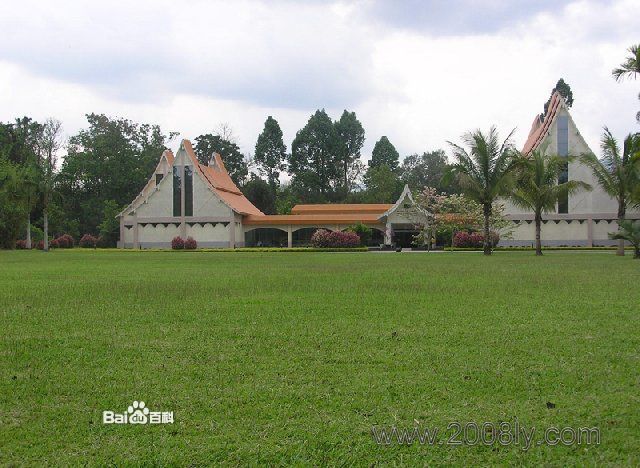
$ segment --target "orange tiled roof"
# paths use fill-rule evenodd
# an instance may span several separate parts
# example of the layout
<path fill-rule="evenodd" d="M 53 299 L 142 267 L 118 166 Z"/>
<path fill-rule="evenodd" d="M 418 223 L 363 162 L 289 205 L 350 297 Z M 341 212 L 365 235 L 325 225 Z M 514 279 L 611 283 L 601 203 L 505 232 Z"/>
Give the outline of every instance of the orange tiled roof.
<path fill-rule="evenodd" d="M 307 225 L 312 226 L 324 224 L 354 224 L 358 223 L 369 224 L 380 224 L 379 218 L 380 214 L 363 213 L 359 214 L 355 213 L 349 214 L 325 214 L 283 215 L 265 215 L 259 216 L 251 215 L 244 218 L 243 223 L 249 225 Z"/>
<path fill-rule="evenodd" d="M 215 153 L 213 159 L 213 166 L 203 165 L 198 161 L 190 141 L 185 139 L 182 142 L 184 149 L 196 168 L 198 169 L 211 188 L 223 201 L 236 212 L 247 215 L 263 215 L 263 213 L 249 201 L 235 184 L 229 175 L 219 154 Z"/>
<path fill-rule="evenodd" d="M 544 120 L 541 120 L 540 116 L 536 116 L 533 123 L 529 134 L 522 151 L 523 154 L 527 155 L 536 149 L 542 142 L 546 136 L 552 123 L 555 118 L 563 100 L 564 100 L 558 91 L 555 91 L 551 98 Z"/>
<path fill-rule="evenodd" d="M 388 204 L 305 204 L 300 204 L 293 207 L 291 211 L 291 215 L 322 214 L 365 214 L 363 213 L 377 214 L 381 215 L 394 205 Z"/>
<path fill-rule="evenodd" d="M 163 153 L 166 158 L 169 165 L 170 166 L 172 166 L 175 158 L 171 150 L 170 149 L 166 149 Z"/>

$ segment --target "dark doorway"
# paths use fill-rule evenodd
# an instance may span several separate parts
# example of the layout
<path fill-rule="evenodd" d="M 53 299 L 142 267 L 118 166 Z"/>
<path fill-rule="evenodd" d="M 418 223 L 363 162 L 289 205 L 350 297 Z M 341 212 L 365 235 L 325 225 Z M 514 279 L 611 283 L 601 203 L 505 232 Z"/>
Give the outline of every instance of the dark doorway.
<path fill-rule="evenodd" d="M 288 243 L 287 236 L 287 232 L 279 229 L 269 228 L 258 228 L 245 232 L 245 247 L 287 247 Z"/>
<path fill-rule="evenodd" d="M 408 230 L 402 229 L 400 230 L 394 230 L 393 235 L 393 242 L 396 247 L 409 248 L 414 247 L 413 242 L 414 237 L 420 233 L 416 230 Z"/>

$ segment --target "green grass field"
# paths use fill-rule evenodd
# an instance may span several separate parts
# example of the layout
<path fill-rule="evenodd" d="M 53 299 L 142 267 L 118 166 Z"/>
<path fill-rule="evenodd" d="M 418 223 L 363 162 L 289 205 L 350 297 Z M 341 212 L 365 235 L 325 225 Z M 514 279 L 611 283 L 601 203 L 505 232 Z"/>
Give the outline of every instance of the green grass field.
<path fill-rule="evenodd" d="M 560 252 L 537 258 L 530 252 L 498 252 L 488 259 L 477 253 L 232 253 L 75 251 L 0 253 L 0 460 L 4 464 L 312 464 L 540 464 L 640 464 L 640 262 L 603 252 Z M 535 446 L 527 451 L 517 445 L 377 445 L 371 434 L 372 426 L 439 427 L 443 434 L 449 423 L 514 421 L 541 432 L 549 426 L 598 427 L 602 433 L 600 445 Z M 124 411 L 135 400 L 144 400 L 151 409 L 175 411 L 174 425 L 103 425 L 102 410 Z"/>

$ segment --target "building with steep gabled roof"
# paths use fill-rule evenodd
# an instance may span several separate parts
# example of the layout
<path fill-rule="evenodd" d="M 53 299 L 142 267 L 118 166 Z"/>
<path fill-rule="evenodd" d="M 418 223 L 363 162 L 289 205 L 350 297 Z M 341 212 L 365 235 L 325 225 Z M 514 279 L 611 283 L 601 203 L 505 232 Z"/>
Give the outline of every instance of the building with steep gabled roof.
<path fill-rule="evenodd" d="M 118 215 L 120 222 L 120 248 L 169 248 L 174 237 L 193 237 L 200 247 L 285 246 L 306 245 L 315 229 L 343 230 L 359 222 L 374 229 L 373 243 L 410 246 L 412 236 L 416 233 L 415 216 L 409 216 L 405 205 L 414 203 L 407 186 L 396 204 L 338 204 L 296 205 L 289 215 L 265 215 L 249 201 L 231 179 L 219 154 L 213 154 L 207 166 L 199 162 L 189 141 L 183 140 L 175 156 L 168 150 L 164 150 L 154 173 L 138 196 Z"/>
<path fill-rule="evenodd" d="M 589 191 L 582 191 L 568 196 L 558 202 L 555 212 L 543 214 L 542 239 L 543 246 L 579 246 L 612 245 L 616 242 L 609 239 L 607 234 L 617 231 L 617 202 L 602 190 L 589 168 L 582 164 L 579 159 L 580 155 L 592 152 L 577 127 L 561 94 L 556 91 L 552 96 L 545 116 L 539 115 L 534 119 L 527 139 L 521 151 L 525 156 L 538 149 L 549 154 L 556 154 L 563 157 L 573 157 L 558 177 L 559 181 L 578 180 L 585 182 L 593 188 Z M 515 224 L 513 239 L 501 239 L 501 245 L 531 245 L 535 242 L 534 215 L 523 210 L 506 201 L 506 214 Z M 631 210 L 627 213 L 630 218 L 640 218 L 640 212 Z"/>

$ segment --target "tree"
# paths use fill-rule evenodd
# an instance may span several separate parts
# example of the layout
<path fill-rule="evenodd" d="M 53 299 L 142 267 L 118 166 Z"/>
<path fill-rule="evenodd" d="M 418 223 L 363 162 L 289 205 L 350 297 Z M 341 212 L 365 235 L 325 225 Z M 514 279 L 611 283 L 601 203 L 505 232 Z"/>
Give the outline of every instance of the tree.
<path fill-rule="evenodd" d="M 554 210 L 560 198 L 584 189 L 589 190 L 590 186 L 584 182 L 571 180 L 563 183 L 558 183 L 558 175 L 563 167 L 568 163 L 567 158 L 556 155 L 547 155 L 542 149 L 537 149 L 527 156 L 520 156 L 518 160 L 518 177 L 517 184 L 511 194 L 511 198 L 515 205 L 530 210 L 534 212 L 535 225 L 536 255 L 542 255 L 541 236 L 542 214 Z"/>
<path fill-rule="evenodd" d="M 103 206 L 102 221 L 98 227 L 101 246 L 116 246 L 119 235 L 119 227 L 120 229 L 119 221 L 116 217 L 124 207 L 120 205 L 114 200 L 105 200 Z"/>
<path fill-rule="evenodd" d="M 19 173 L 19 167 L 13 163 L 4 155 L 0 153 L 0 248 L 14 248 L 16 240 L 22 227 L 27 213 L 27 209 L 21 188 L 22 179 Z"/>
<path fill-rule="evenodd" d="M 329 117 L 323 109 L 315 112 L 310 118 L 304 128 L 298 131 L 292 145 L 292 149 L 288 162 L 288 170 L 292 177 L 292 186 L 303 201 L 316 202 L 324 202 L 333 198 L 336 186 L 341 182 L 340 160 L 338 156 L 339 149 L 335 126 Z"/>
<path fill-rule="evenodd" d="M 68 232 L 77 231 L 77 235 L 96 232 L 103 219 L 105 201 L 112 200 L 119 206 L 125 206 L 131 202 L 144 186 L 157 165 L 160 154 L 166 149 L 166 143 L 177 134 L 164 135 L 158 125 L 140 124 L 124 119 L 112 119 L 104 115 L 88 114 L 87 119 L 89 126 L 70 138 L 67 153 L 59 173 L 56 178 L 56 185 L 62 201 L 62 212 L 74 217 L 64 221 L 64 227 Z"/>
<path fill-rule="evenodd" d="M 634 248 L 634 259 L 640 259 L 640 222 L 631 220 L 626 220 L 626 219 L 619 222 L 619 231 L 616 233 L 609 233 L 609 238 L 614 239 L 621 240 L 622 242 L 627 241 L 631 243 Z"/>
<path fill-rule="evenodd" d="M 418 154 L 413 154 L 405 157 L 400 168 L 401 180 L 412 189 L 421 190 L 426 187 L 433 187 L 438 193 L 447 191 L 450 187 L 443 184 L 443 179 L 448 167 L 447 157 L 443 150 L 437 150 Z"/>
<path fill-rule="evenodd" d="M 369 163 L 369 167 L 377 167 L 385 164 L 389 169 L 394 170 L 398 168 L 399 160 L 399 153 L 386 136 L 382 136 L 376 143 L 372 152 L 372 157 Z"/>
<path fill-rule="evenodd" d="M 365 202 L 370 203 L 394 203 L 400 195 L 403 189 L 403 185 L 396 171 L 391 170 L 386 164 L 378 166 L 370 167 L 365 175 L 364 180 L 366 188 Z"/>
<path fill-rule="evenodd" d="M 338 141 L 338 162 L 341 166 L 342 184 L 345 198 L 352 189 L 355 179 L 359 176 L 362 170 L 362 164 L 360 160 L 361 150 L 365 140 L 365 132 L 361 123 L 357 118 L 355 112 L 349 112 L 345 109 L 339 121 L 335 121 L 335 125 Z"/>
<path fill-rule="evenodd" d="M 491 255 L 490 230 L 490 221 L 493 203 L 498 197 L 507 193 L 511 183 L 514 166 L 514 157 L 516 153 L 511 138 L 514 132 L 513 130 L 504 141 L 500 144 L 497 129 L 492 126 L 487 135 L 479 130 L 465 134 L 462 138 L 465 145 L 469 146 L 469 152 L 461 146 L 448 141 L 453 150 L 456 163 L 451 166 L 451 174 L 456 176 L 464 193 L 473 200 L 481 204 L 483 208 L 484 226 L 484 255 Z"/>
<path fill-rule="evenodd" d="M 218 134 L 204 134 L 195 138 L 196 144 L 194 148 L 198 161 L 202 164 L 208 164 L 213 154 L 216 153 L 220 154 L 223 160 L 225 167 L 235 184 L 241 186 L 245 181 L 249 171 L 248 163 L 244 155 L 240 151 L 239 146 L 234 142 L 229 140 Z"/>
<path fill-rule="evenodd" d="M 277 121 L 273 117 L 268 116 L 262 133 L 258 137 L 255 148 L 254 159 L 258 166 L 260 173 L 266 176 L 269 184 L 274 191 L 279 184 L 279 179 L 280 171 L 284 170 L 284 164 L 286 157 L 286 146 L 283 141 L 283 133 Z"/>
<path fill-rule="evenodd" d="M 48 237 L 49 229 L 49 206 L 53 190 L 53 184 L 57 161 L 57 154 L 62 145 L 61 137 L 62 131 L 62 123 L 56 119 L 50 118 L 45 121 L 38 139 L 38 162 L 42 176 L 41 181 L 41 186 L 43 210 L 43 228 L 44 234 L 43 238 L 44 250 L 46 253 L 49 249 L 49 241 Z"/>
<path fill-rule="evenodd" d="M 270 184 L 253 174 L 250 180 L 243 186 L 242 191 L 246 198 L 265 214 L 276 214 L 276 194 L 273 188 Z"/>
<path fill-rule="evenodd" d="M 563 98 L 564 98 L 568 108 L 572 107 L 574 101 L 573 94 L 569 85 L 561 78 L 560 78 L 553 89 L 552 88 L 551 94 L 547 102 L 545 103 L 544 108 L 543 116 L 546 115 L 551 99 L 555 91 L 558 91 Z"/>
<path fill-rule="evenodd" d="M 594 176 L 603 190 L 617 201 L 618 205 L 617 216 L 619 225 L 625 219 L 627 207 L 632 204 L 633 196 L 640 182 L 638 164 L 640 160 L 640 134 L 628 134 L 623 143 L 622 152 L 617 141 L 606 126 L 601 141 L 601 147 L 603 156 L 601 160 L 592 153 L 583 154 L 580 161 L 591 169 Z M 618 245 L 617 255 L 624 256 L 624 240 L 620 239 Z"/>
<path fill-rule="evenodd" d="M 628 50 L 630 54 L 627 58 L 626 61 L 612 71 L 612 75 L 618 82 L 622 81 L 626 78 L 636 78 L 640 72 L 640 44 L 632 45 Z M 640 124 L 640 110 L 636 115 L 636 119 Z M 637 98 L 640 100 L 640 93 Z"/>
<path fill-rule="evenodd" d="M 618 67 L 613 70 L 612 74 L 616 81 L 622 81 L 626 78 L 636 78 L 639 73 L 640 75 L 640 43 L 632 46 L 627 50 L 630 54 L 625 61 Z"/>

